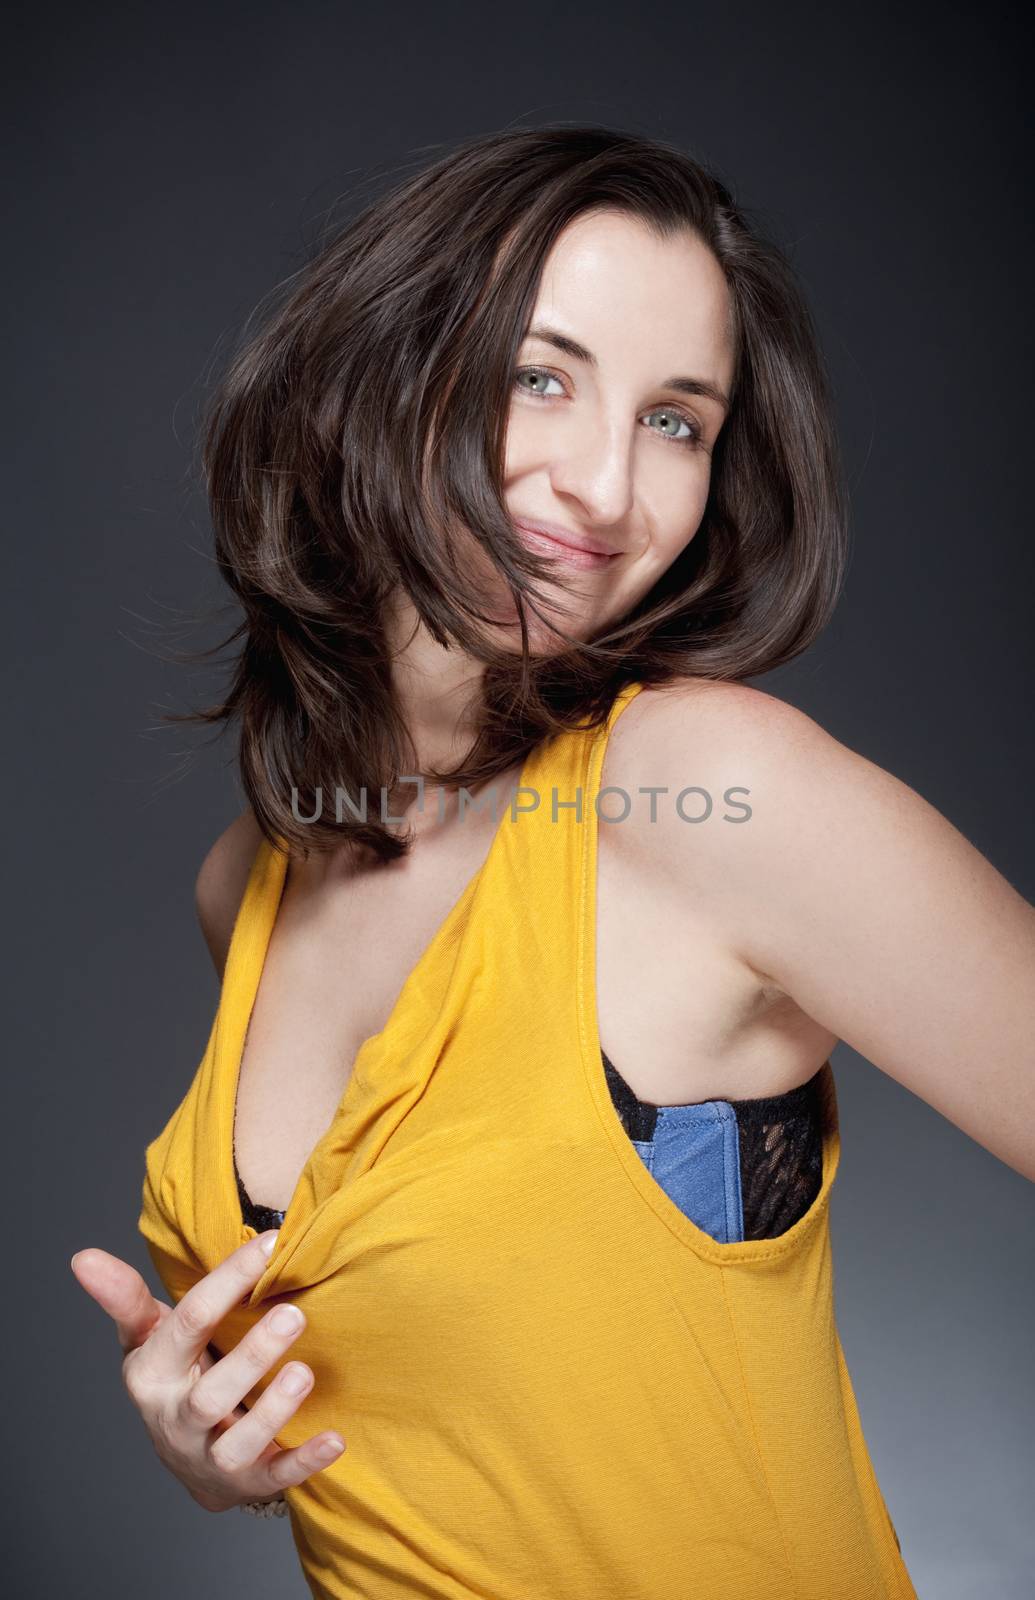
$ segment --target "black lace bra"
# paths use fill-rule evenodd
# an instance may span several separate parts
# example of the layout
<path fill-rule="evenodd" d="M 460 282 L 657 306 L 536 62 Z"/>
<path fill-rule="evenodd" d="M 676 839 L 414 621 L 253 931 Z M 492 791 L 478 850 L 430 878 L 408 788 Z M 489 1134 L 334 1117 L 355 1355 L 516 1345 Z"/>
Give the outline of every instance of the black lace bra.
<path fill-rule="evenodd" d="M 684 1112 L 707 1111 L 715 1124 L 735 1119 L 737 1137 L 726 1146 L 732 1153 L 735 1172 L 724 1171 L 719 1182 L 733 1180 L 742 1213 L 742 1231 L 732 1236 L 752 1240 L 776 1237 L 788 1230 L 808 1210 L 822 1185 L 822 1117 L 818 1083 L 822 1067 L 804 1084 L 775 1096 L 727 1101 L 698 1102 L 685 1106 L 660 1106 L 639 1100 L 603 1050 L 602 1059 L 611 1099 L 625 1130 L 649 1168 L 660 1117 L 676 1116 Z M 281 1226 L 286 1213 L 251 1202 L 237 1170 L 235 1154 L 234 1167 L 243 1220 L 259 1233 Z M 683 1198 L 686 1186 L 674 1177 L 669 1182 L 659 1170 L 656 1175 L 664 1188 L 696 1221 Z"/>

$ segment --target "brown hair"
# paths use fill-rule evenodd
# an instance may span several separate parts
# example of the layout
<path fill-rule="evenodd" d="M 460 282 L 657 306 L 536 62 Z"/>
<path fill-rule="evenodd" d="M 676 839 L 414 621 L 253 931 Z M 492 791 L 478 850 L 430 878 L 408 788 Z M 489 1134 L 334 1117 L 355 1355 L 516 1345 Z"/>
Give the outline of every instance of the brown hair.
<path fill-rule="evenodd" d="M 601 127 L 553 125 L 472 139 L 381 195 L 324 243 L 232 359 L 207 418 L 202 453 L 220 568 L 245 617 L 219 647 L 244 639 L 224 701 L 168 720 L 218 723 L 240 718 L 239 766 L 244 789 L 263 831 L 304 851 L 352 842 L 386 860 L 404 853 L 409 842 L 382 822 L 376 797 L 365 820 L 333 817 L 332 792 L 394 798 L 415 754 L 393 693 L 384 624 L 385 601 L 401 585 L 435 640 L 484 662 L 479 729 L 462 767 L 424 772 L 427 781 L 474 788 L 507 769 L 547 736 L 586 717 L 597 724 L 624 683 L 696 677 L 739 680 L 766 672 L 805 650 L 829 620 L 842 585 L 846 556 L 845 503 L 825 372 L 806 299 L 782 250 L 748 222 L 722 183 L 700 163 L 665 143 Z M 735 358 L 732 404 L 713 455 L 709 496 L 699 530 L 648 595 L 615 625 L 539 657 L 528 652 L 523 603 L 553 566 L 525 549 L 510 525 L 503 498 L 502 463 L 515 360 L 534 306 L 543 264 L 560 231 L 579 214 L 602 207 L 637 216 L 663 236 L 689 228 L 713 251 L 729 285 Z M 478 622 L 483 599 L 444 531 L 451 521 L 468 528 L 509 582 L 521 617 L 522 652 L 495 645 Z M 316 811 L 317 788 L 325 797 L 321 821 L 297 820 Z"/>

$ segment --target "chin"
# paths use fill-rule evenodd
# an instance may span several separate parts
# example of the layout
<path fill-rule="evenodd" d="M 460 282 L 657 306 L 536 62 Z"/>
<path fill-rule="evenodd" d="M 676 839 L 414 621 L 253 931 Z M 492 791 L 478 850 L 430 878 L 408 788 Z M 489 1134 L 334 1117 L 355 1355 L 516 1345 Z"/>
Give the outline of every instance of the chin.
<path fill-rule="evenodd" d="M 571 595 L 563 594 L 566 607 L 559 604 L 552 609 L 548 603 L 540 607 L 549 617 L 552 610 L 556 612 L 556 626 L 564 629 L 575 640 L 584 641 L 608 622 L 607 616 L 589 615 L 583 610 L 571 613 Z M 530 607 L 526 606 L 530 654 L 540 656 L 559 653 L 568 648 L 566 641 L 553 630 L 550 625 L 532 614 Z M 509 602 L 511 607 L 505 615 L 494 614 L 487 618 L 488 625 L 503 643 L 513 643 L 516 652 L 520 652 L 521 637 L 519 617 L 513 603 Z M 508 598 L 497 596 L 496 600 L 507 606 Z"/>

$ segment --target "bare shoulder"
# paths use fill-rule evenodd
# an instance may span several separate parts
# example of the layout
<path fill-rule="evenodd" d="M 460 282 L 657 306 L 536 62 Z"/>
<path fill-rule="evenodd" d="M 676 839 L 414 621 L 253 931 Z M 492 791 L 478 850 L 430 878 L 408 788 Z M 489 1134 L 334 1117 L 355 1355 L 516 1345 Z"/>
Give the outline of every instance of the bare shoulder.
<path fill-rule="evenodd" d="M 706 922 L 715 941 L 761 980 L 767 992 L 784 991 L 808 1012 L 808 995 L 763 932 L 777 924 L 772 907 L 806 906 L 808 889 L 848 901 L 885 875 L 908 839 L 925 836 L 933 857 L 945 851 L 950 825 L 907 785 L 837 739 L 807 713 L 769 693 L 740 683 L 700 679 L 679 681 L 639 694 L 616 721 L 613 752 L 608 749 L 604 783 L 619 785 L 630 797 L 629 825 L 615 844 L 641 864 L 647 880 L 665 888 L 697 923 Z"/>
<path fill-rule="evenodd" d="M 735 859 L 764 887 L 769 864 L 781 876 L 791 861 L 830 865 L 836 854 L 841 869 L 864 875 L 879 857 L 887 861 L 889 841 L 925 840 L 932 852 L 951 850 L 956 842 L 950 823 L 906 782 L 837 738 L 807 713 L 769 693 L 745 684 L 693 679 L 640 693 L 629 708 L 630 721 L 616 752 L 615 767 L 632 776 L 648 772 L 657 776 L 639 781 L 666 786 L 668 793 L 657 803 L 659 827 L 649 830 L 663 851 L 671 850 L 677 837 L 692 845 L 693 858 L 703 865 L 710 860 L 724 875 Z M 751 820 L 751 827 L 717 826 L 718 822 Z M 692 825 L 710 805 L 706 827 Z"/>
<path fill-rule="evenodd" d="M 630 736 L 641 741 L 643 750 L 653 748 L 659 756 L 684 754 L 697 741 L 698 750 L 747 748 L 769 759 L 792 759 L 807 752 L 811 757 L 824 743 L 833 748 L 838 742 L 807 713 L 768 692 L 742 683 L 694 678 L 647 689 L 634 700 L 627 715 L 619 719 L 618 728 L 625 722 Z"/>
<path fill-rule="evenodd" d="M 195 904 L 199 922 L 218 974 L 222 976 L 236 918 L 256 853 L 263 836 L 250 806 L 220 834 L 204 857 L 195 882 Z"/>
<path fill-rule="evenodd" d="M 607 781 L 621 785 L 634 797 L 640 789 L 664 789 L 655 802 L 658 823 L 666 812 L 682 830 L 709 805 L 723 812 L 729 789 L 754 812 L 753 794 L 761 802 L 778 791 L 786 802 L 797 791 L 817 793 L 817 786 L 852 786 L 865 770 L 879 775 L 880 769 L 840 742 L 807 713 L 765 691 L 735 682 L 695 679 L 649 688 L 637 696 L 618 719 L 608 748 Z M 693 829 L 699 837 L 723 837 L 722 829 Z M 664 824 L 648 831 L 664 841 L 669 830 Z M 896 781 L 887 773 L 889 801 Z"/>
<path fill-rule="evenodd" d="M 630 729 L 638 741 L 640 757 L 650 756 L 671 773 L 712 768 L 713 775 L 739 773 L 731 782 L 766 784 L 758 798 L 783 801 L 780 811 L 769 811 L 788 828 L 798 824 L 811 841 L 838 820 L 831 808 L 841 802 L 869 822 L 882 815 L 888 823 L 925 825 L 939 815 L 911 785 L 842 741 L 803 710 L 769 693 L 744 684 L 696 680 L 664 686 L 636 697 L 644 703 L 639 729 Z"/>

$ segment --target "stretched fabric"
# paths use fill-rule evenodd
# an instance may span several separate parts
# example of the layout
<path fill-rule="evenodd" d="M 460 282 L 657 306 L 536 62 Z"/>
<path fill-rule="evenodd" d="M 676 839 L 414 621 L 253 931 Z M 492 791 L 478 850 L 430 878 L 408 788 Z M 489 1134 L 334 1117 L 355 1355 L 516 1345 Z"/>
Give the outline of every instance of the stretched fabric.
<path fill-rule="evenodd" d="M 641 684 L 629 684 L 616 698 L 604 727 L 578 726 L 543 743 L 526 759 L 517 807 L 503 810 L 489 853 L 409 975 L 385 1027 L 363 1043 L 333 1120 L 308 1159 L 285 1215 L 274 1254 L 247 1300 L 222 1322 L 213 1344 L 226 1352 L 277 1299 L 291 1298 L 309 1319 L 287 1356 L 312 1366 L 316 1387 L 277 1439 L 292 1448 L 326 1427 L 339 1430 L 348 1447 L 338 1461 L 286 1494 L 298 1555 L 315 1600 L 841 1600 L 917 1600 L 868 1453 L 835 1321 L 828 1209 L 840 1153 L 836 1092 L 829 1060 L 818 1073 L 823 1129 L 823 1183 L 806 1211 L 781 1237 L 720 1243 L 694 1224 L 651 1175 L 625 1130 L 608 1091 L 597 1024 L 595 954 L 597 792 L 608 733 Z M 242 1220 L 233 1161 L 233 1109 L 245 1035 L 286 877 L 286 853 L 261 843 L 234 928 L 218 1009 L 203 1058 L 184 1099 L 146 1153 L 140 1228 L 159 1276 L 175 1300 L 255 1231 Z"/>

